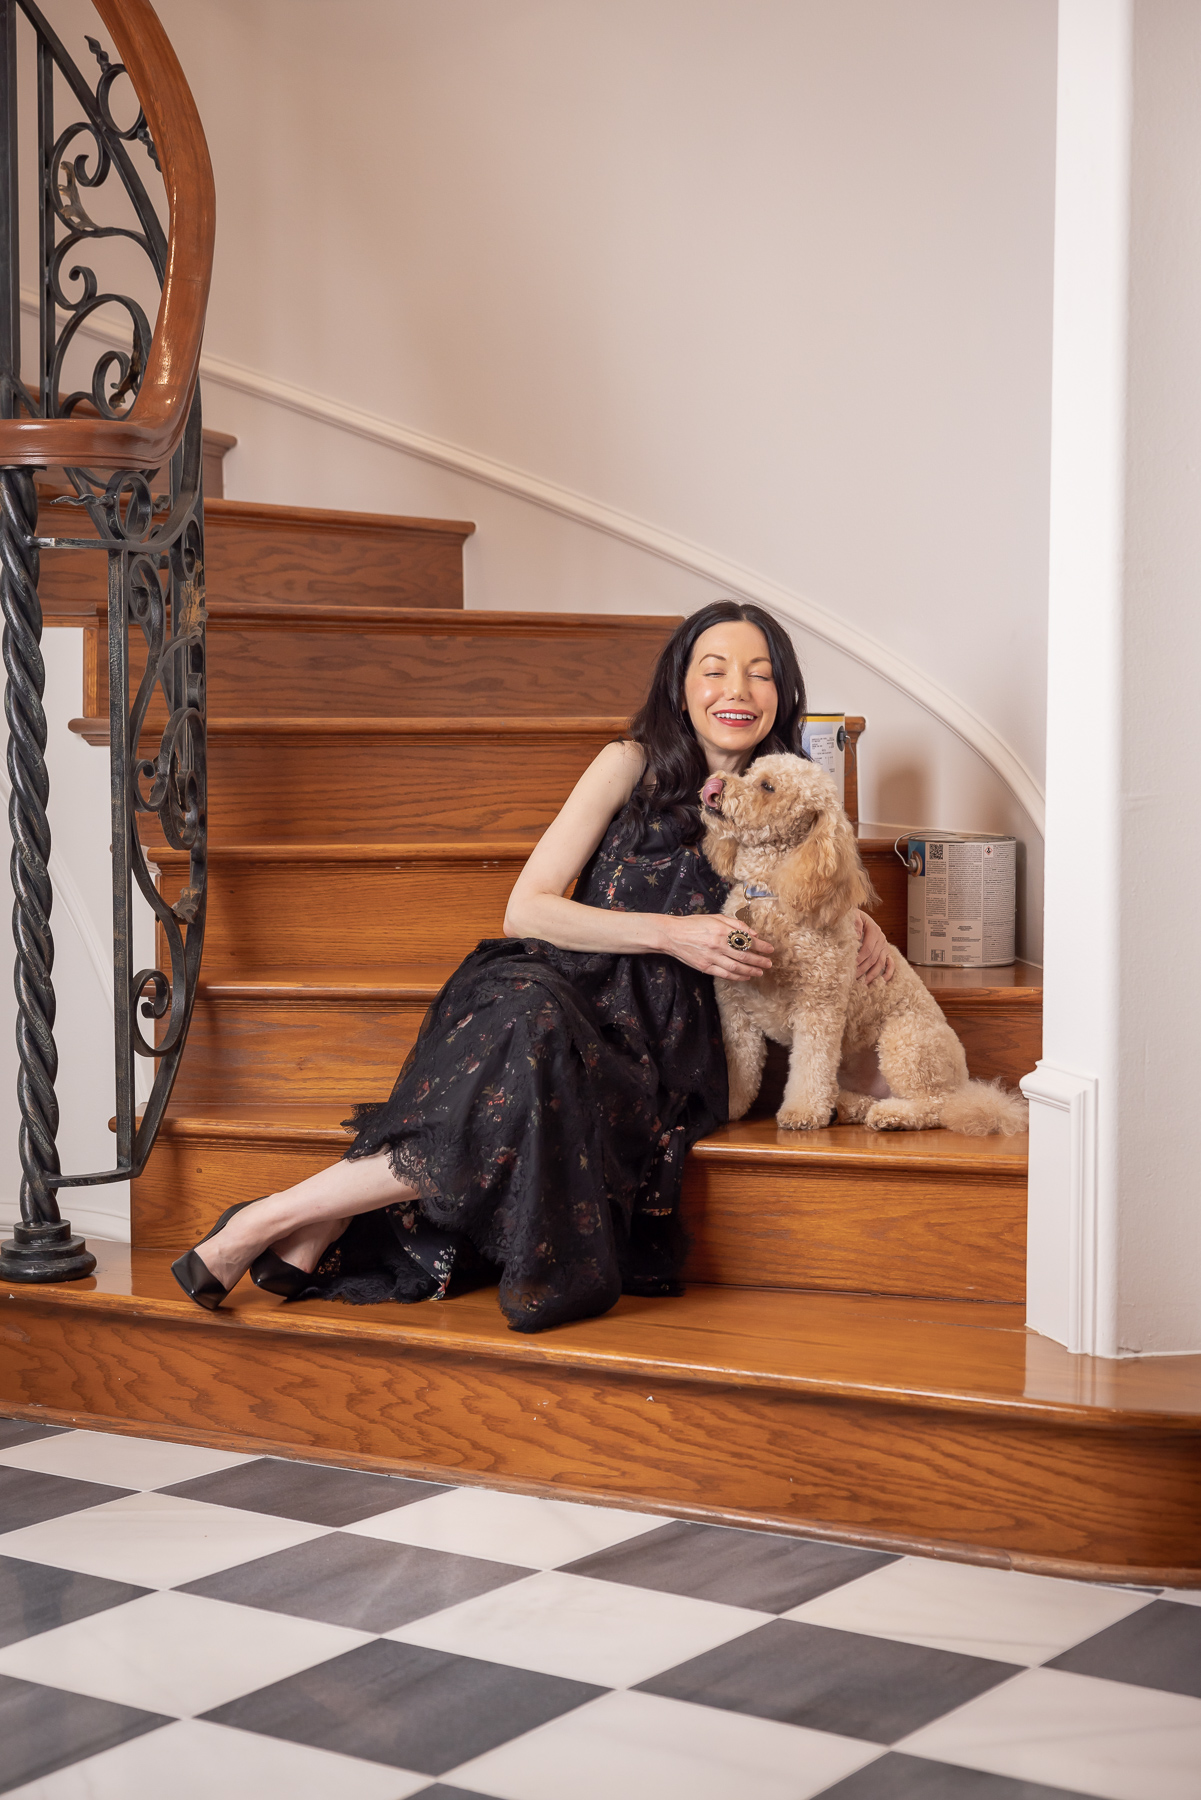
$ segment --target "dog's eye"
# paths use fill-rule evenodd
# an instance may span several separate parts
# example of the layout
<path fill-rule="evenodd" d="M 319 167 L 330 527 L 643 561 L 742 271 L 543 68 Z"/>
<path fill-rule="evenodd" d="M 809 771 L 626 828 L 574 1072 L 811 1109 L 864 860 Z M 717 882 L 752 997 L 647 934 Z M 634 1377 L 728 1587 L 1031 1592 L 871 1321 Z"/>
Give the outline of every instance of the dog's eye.
<path fill-rule="evenodd" d="M 762 780 L 759 784 L 762 790 L 770 794 L 775 792 L 774 786 L 766 780 Z"/>

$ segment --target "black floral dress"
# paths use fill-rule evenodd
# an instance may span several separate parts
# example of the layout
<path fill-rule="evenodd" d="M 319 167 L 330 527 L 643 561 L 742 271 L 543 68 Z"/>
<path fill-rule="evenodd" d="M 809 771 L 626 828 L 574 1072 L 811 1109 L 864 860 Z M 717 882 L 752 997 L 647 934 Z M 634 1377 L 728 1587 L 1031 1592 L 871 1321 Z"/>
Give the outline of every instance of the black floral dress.
<path fill-rule="evenodd" d="M 356 1109 L 351 1159 L 388 1150 L 394 1173 L 415 1188 L 420 1198 L 359 1216 L 322 1261 L 304 1298 L 417 1301 L 500 1278 L 499 1303 L 512 1329 L 529 1332 L 605 1312 L 622 1293 L 677 1294 L 685 1244 L 679 1213 L 684 1156 L 693 1143 L 728 1116 L 726 1067 L 712 980 L 670 956 L 573 953 L 532 938 L 483 941 L 453 974 L 431 1007 L 388 1101 Z M 686 914 L 719 911 L 727 891 L 695 845 L 683 844 L 678 826 L 650 814 L 632 851 L 618 848 L 627 814 L 622 810 L 576 884 L 577 901 L 614 910 Z"/>

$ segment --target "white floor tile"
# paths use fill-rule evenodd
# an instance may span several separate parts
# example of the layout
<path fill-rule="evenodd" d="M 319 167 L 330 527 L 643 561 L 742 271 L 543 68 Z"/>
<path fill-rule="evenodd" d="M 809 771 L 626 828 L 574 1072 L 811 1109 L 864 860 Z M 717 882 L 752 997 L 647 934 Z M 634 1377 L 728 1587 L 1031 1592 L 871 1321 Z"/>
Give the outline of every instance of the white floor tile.
<path fill-rule="evenodd" d="M 1016 1663 L 1040 1664 L 1149 1604 L 1150 1595 L 967 1564 L 906 1557 L 792 1609 L 784 1617 L 924 1646 Z"/>
<path fill-rule="evenodd" d="M 0 1649 L 0 1673 L 154 1712 L 185 1718 L 196 1715 L 373 1640 L 368 1633 L 178 1593 L 159 1592 Z"/>
<path fill-rule="evenodd" d="M 138 1493 L 0 1536 L 0 1554 L 156 1588 L 168 1588 L 326 1534 L 328 1528 L 160 1494 Z"/>
<path fill-rule="evenodd" d="M 170 1725 L 8 1793 L 5 1800 L 277 1800 L 406 1800 L 431 1784 L 429 1777 L 191 1719 Z"/>
<path fill-rule="evenodd" d="M 770 1614 L 554 1571 L 548 1571 L 430 1615 L 385 1634 L 394 1640 L 613 1688 L 633 1685 L 769 1622 Z"/>
<path fill-rule="evenodd" d="M 227 1469 L 256 1459 L 251 1456 L 115 1434 L 78 1430 L 0 1451 L 0 1465 L 31 1470 L 130 1489 L 152 1489 Z"/>
<path fill-rule="evenodd" d="M 545 1499 L 472 1487 L 455 1489 L 345 1527 L 361 1535 L 547 1570 L 658 1528 L 666 1522 L 662 1517 L 610 1508 Z"/>
<path fill-rule="evenodd" d="M 1195 1606 L 1201 1606 L 1201 1589 L 1165 1589 L 1158 1597 L 1164 1600 Z"/>
<path fill-rule="evenodd" d="M 882 1755 L 882 1747 L 811 1730 L 649 1695 L 616 1692 L 567 1714 L 442 1776 L 442 1782 L 505 1800 L 633 1800 L 806 1800 Z"/>
<path fill-rule="evenodd" d="M 983 1771 L 1099 1796 L 1103 1800 L 1201 1800 L 1201 1700 L 1055 1670 L 1031 1669 L 895 1744 L 894 1749 Z"/>

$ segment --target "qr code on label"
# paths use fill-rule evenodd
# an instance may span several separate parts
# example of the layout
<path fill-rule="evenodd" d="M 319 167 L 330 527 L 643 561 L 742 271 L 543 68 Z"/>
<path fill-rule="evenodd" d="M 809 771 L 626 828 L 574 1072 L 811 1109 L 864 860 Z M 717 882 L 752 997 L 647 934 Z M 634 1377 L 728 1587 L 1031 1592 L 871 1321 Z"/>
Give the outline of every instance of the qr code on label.
<path fill-rule="evenodd" d="M 944 860 L 944 845 L 940 843 L 936 843 L 929 846 L 928 856 L 930 860 Z"/>

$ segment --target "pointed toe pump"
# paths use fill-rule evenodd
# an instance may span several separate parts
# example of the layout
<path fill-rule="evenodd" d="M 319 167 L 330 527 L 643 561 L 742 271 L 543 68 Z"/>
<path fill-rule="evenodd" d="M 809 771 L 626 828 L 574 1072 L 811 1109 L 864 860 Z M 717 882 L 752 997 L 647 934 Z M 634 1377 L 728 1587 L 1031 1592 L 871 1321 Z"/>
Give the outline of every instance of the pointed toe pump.
<path fill-rule="evenodd" d="M 207 1310 L 217 1310 L 230 1290 L 219 1282 L 197 1253 L 200 1246 L 216 1236 L 236 1213 L 253 1201 L 239 1202 L 224 1211 L 211 1229 L 194 1248 L 186 1252 L 171 1265 L 171 1272 L 184 1292 L 196 1303 Z"/>
<path fill-rule="evenodd" d="M 282 1297 L 286 1300 L 295 1298 L 313 1279 L 312 1273 L 301 1270 L 281 1258 L 269 1247 L 251 1263 L 249 1271 L 252 1280 L 259 1288 Z"/>

